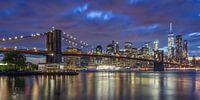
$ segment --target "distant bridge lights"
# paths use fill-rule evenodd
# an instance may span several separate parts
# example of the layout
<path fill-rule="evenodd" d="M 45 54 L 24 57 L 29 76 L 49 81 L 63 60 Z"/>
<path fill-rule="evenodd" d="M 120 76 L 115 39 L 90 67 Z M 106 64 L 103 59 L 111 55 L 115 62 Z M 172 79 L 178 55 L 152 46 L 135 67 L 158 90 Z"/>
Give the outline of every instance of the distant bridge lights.
<path fill-rule="evenodd" d="M 15 45 L 14 50 L 17 50 L 17 46 L 16 47 Z"/>
<path fill-rule="evenodd" d="M 4 39 L 3 37 L 2 41 L 6 41 L 5 37 Z"/>
<path fill-rule="evenodd" d="M 55 30 L 55 28 L 56 27 L 52 26 L 52 29 Z"/>
<path fill-rule="evenodd" d="M 81 48 L 84 48 L 85 46 L 88 46 L 88 44 L 86 42 L 83 42 L 83 41 L 78 41 L 78 39 L 76 37 L 72 36 L 73 35 L 67 34 L 66 32 L 61 33 L 64 35 L 63 37 L 62 40 L 63 40 L 69 43 L 70 46 L 71 45 L 71 46 L 80 46 Z M 82 47 L 81 46 L 82 46 Z"/>
<path fill-rule="evenodd" d="M 40 36 L 40 34 L 38 33 L 35 34 L 38 36 Z"/>
<path fill-rule="evenodd" d="M 36 47 L 33 48 L 33 49 L 36 53 L 38 51 Z"/>

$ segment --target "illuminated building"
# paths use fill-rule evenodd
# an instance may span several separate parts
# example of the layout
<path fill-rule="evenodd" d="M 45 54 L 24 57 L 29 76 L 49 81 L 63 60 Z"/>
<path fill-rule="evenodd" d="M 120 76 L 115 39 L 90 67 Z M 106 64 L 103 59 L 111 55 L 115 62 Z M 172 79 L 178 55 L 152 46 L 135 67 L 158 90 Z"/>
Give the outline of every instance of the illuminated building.
<path fill-rule="evenodd" d="M 112 43 L 113 47 L 113 53 L 118 53 L 119 51 L 119 46 L 117 41 L 116 43 L 113 39 Z"/>
<path fill-rule="evenodd" d="M 73 69 L 77 67 L 81 67 L 81 61 L 80 63 L 81 57 L 75 56 L 65 56 L 64 58 L 64 62 L 67 69 Z M 68 47 L 66 51 L 65 52 L 65 53 L 69 53 L 80 54 L 82 51 L 80 49 L 73 47 Z"/>
<path fill-rule="evenodd" d="M 112 44 L 108 44 L 110 45 L 107 45 L 106 52 L 108 54 L 113 54 L 114 49 Z"/>
<path fill-rule="evenodd" d="M 132 53 L 135 57 L 138 53 L 138 52 L 137 48 L 132 48 Z"/>
<path fill-rule="evenodd" d="M 145 46 L 147 49 L 149 55 L 150 53 L 150 42 L 145 42 Z"/>
<path fill-rule="evenodd" d="M 191 64 L 194 66 L 196 66 L 196 57 L 194 55 L 192 58 Z"/>
<path fill-rule="evenodd" d="M 96 53 L 98 54 L 102 54 L 102 46 L 100 45 L 99 44 L 96 48 Z"/>
<path fill-rule="evenodd" d="M 115 54 L 119 52 L 119 48 L 118 43 L 113 40 L 112 43 L 112 44 L 107 45 L 106 52 L 108 54 Z"/>
<path fill-rule="evenodd" d="M 158 50 L 158 46 L 159 42 L 157 39 L 155 42 L 154 40 L 154 49 L 152 50 L 157 51 Z"/>
<path fill-rule="evenodd" d="M 148 48 L 146 47 L 142 47 L 141 50 L 141 54 L 145 56 L 147 56 L 148 52 Z"/>
<path fill-rule="evenodd" d="M 182 35 L 177 35 L 176 38 L 176 61 L 180 63 L 182 63 Z"/>
<path fill-rule="evenodd" d="M 99 44 L 96 48 L 96 54 L 102 54 L 102 46 L 100 45 Z M 100 57 L 96 57 L 96 61 L 95 59 L 96 64 L 102 64 L 102 58 Z"/>
<path fill-rule="evenodd" d="M 183 60 L 186 65 L 188 62 L 188 53 L 187 40 L 184 40 L 183 43 Z"/>
<path fill-rule="evenodd" d="M 174 57 L 174 35 L 172 31 L 172 23 L 170 23 L 170 32 L 168 34 L 168 59 L 171 61 Z"/>
<path fill-rule="evenodd" d="M 132 50 L 132 46 L 134 45 L 130 42 L 125 42 L 124 46 L 124 50 L 127 52 L 131 52 Z"/>

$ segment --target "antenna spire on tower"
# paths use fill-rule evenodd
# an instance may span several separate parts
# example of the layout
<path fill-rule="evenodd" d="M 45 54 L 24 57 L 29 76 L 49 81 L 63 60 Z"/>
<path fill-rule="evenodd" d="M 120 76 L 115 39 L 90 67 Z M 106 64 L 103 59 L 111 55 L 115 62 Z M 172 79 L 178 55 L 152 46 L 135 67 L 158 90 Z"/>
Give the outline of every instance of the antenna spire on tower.
<path fill-rule="evenodd" d="M 172 33 L 172 28 L 173 24 L 174 23 L 170 22 L 170 33 Z"/>

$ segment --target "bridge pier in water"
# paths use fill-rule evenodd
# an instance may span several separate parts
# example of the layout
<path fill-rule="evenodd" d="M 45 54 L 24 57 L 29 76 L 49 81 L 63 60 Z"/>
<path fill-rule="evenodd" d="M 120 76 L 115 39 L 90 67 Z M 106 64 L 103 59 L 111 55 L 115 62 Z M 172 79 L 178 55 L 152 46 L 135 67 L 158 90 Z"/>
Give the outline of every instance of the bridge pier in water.
<path fill-rule="evenodd" d="M 156 50 L 158 51 L 154 51 L 154 71 L 164 71 L 164 56 L 163 58 L 164 55 L 163 50 Z"/>
<path fill-rule="evenodd" d="M 60 30 L 56 30 L 56 29 L 47 33 L 47 39 L 46 44 L 48 55 L 46 57 L 46 63 L 60 63 L 62 62 L 62 58 L 61 43 L 61 35 L 62 31 Z"/>

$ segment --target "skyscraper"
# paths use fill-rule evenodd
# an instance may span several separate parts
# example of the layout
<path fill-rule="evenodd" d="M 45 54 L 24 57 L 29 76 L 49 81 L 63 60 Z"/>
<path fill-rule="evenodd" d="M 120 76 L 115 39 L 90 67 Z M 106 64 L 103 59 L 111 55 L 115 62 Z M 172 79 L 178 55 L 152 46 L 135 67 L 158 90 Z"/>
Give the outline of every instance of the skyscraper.
<path fill-rule="evenodd" d="M 176 61 L 180 63 L 182 63 L 182 35 L 177 35 L 176 38 Z"/>
<path fill-rule="evenodd" d="M 113 40 L 111 44 L 107 45 L 107 49 L 106 50 L 107 54 L 115 54 L 119 52 L 119 47 L 118 42 L 116 42 Z"/>
<path fill-rule="evenodd" d="M 96 53 L 98 54 L 102 54 L 103 49 L 101 45 L 98 45 L 96 48 Z"/>
<path fill-rule="evenodd" d="M 113 47 L 113 53 L 115 53 L 119 52 L 119 46 L 117 41 L 116 43 L 113 39 L 112 43 Z"/>
<path fill-rule="evenodd" d="M 96 48 L 96 54 L 102 54 L 103 49 L 101 45 L 98 45 Z M 96 61 L 95 59 L 96 64 L 102 64 L 102 58 L 100 57 L 96 57 Z"/>
<path fill-rule="evenodd" d="M 145 42 L 145 46 L 147 49 L 147 53 L 150 54 L 150 42 Z"/>
<path fill-rule="evenodd" d="M 188 57 L 188 53 L 187 40 L 184 40 L 183 43 L 183 61 L 186 65 L 188 62 L 187 60 L 189 59 L 187 59 Z"/>
<path fill-rule="evenodd" d="M 174 58 L 174 35 L 172 31 L 172 23 L 170 23 L 170 32 L 168 34 L 168 59 L 171 60 Z"/>
<path fill-rule="evenodd" d="M 130 52 L 132 51 L 133 45 L 131 42 L 125 42 L 124 47 L 124 49 L 127 53 L 127 51 Z"/>
<path fill-rule="evenodd" d="M 159 42 L 157 39 L 155 42 L 154 40 L 154 49 L 152 50 L 157 51 L 158 50 L 158 46 Z"/>
<path fill-rule="evenodd" d="M 112 44 L 108 44 L 110 45 L 107 45 L 106 49 L 106 53 L 109 54 L 113 54 L 114 49 Z"/>

